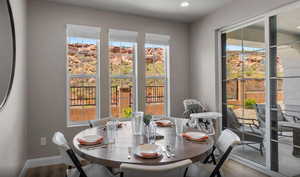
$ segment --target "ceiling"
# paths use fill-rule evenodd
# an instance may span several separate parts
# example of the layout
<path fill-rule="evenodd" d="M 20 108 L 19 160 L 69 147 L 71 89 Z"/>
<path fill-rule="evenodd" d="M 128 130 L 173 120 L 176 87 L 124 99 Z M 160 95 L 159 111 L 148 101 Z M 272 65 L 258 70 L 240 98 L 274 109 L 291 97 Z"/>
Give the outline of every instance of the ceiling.
<path fill-rule="evenodd" d="M 102 10 L 106 10 L 110 11 L 119 12 L 150 17 L 172 20 L 184 22 L 191 22 L 198 19 L 202 16 L 206 15 L 211 12 L 212 12 L 226 4 L 231 2 L 234 0 L 187 0 L 190 4 L 190 6 L 184 8 L 180 7 L 180 3 L 185 0 L 48 0 L 56 2 L 75 5 L 80 6 L 96 8 Z"/>
<path fill-rule="evenodd" d="M 285 12 L 284 12 L 278 15 L 277 17 L 278 21 L 277 19 L 278 30 L 282 32 L 285 32 L 290 33 L 295 35 L 299 35 L 300 33 L 300 24 L 299 20 L 300 16 L 299 8 L 296 9 Z"/>

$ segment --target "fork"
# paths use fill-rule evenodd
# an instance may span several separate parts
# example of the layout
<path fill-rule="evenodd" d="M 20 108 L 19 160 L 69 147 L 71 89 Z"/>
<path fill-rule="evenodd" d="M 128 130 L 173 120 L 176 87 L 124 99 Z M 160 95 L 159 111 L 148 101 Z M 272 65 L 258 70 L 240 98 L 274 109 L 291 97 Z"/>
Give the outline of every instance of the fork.
<path fill-rule="evenodd" d="M 131 159 L 131 154 L 132 148 L 130 147 L 128 147 L 128 159 Z"/>
<path fill-rule="evenodd" d="M 170 154 L 168 152 L 165 147 L 162 147 L 162 151 L 165 153 L 168 158 L 170 158 Z"/>

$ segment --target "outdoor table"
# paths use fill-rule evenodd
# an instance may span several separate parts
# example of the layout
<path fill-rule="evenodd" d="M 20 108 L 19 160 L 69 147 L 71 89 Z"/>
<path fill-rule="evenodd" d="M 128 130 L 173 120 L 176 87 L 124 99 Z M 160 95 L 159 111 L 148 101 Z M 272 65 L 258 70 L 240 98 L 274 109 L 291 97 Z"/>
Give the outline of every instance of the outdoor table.
<path fill-rule="evenodd" d="M 286 127 L 294 129 L 293 130 L 293 152 L 292 154 L 296 157 L 300 158 L 300 123 L 288 122 L 282 122 L 281 125 L 282 127 Z"/>
<path fill-rule="evenodd" d="M 127 121 L 128 122 L 123 122 L 123 127 L 118 129 L 117 134 L 116 142 L 112 144 L 108 144 L 107 147 L 96 147 L 91 149 L 80 147 L 77 139 L 83 136 L 93 134 L 99 134 L 105 136 L 105 130 L 98 128 L 92 128 L 84 130 L 80 132 L 74 137 L 73 141 L 74 151 L 81 157 L 91 162 L 100 164 L 110 168 L 119 168 L 121 163 L 127 163 L 145 165 L 159 165 L 168 164 L 183 160 L 190 159 L 194 162 L 204 159 L 210 151 L 212 147 L 214 142 L 213 137 L 209 137 L 208 141 L 202 142 L 194 142 L 186 140 L 180 136 L 176 136 L 175 127 L 157 127 L 157 133 L 164 136 L 164 139 L 156 140 L 155 144 L 166 147 L 167 145 L 171 146 L 174 150 L 175 156 L 169 158 L 163 153 L 162 157 L 155 159 L 144 159 L 136 156 L 132 154 L 130 159 L 128 159 L 128 147 L 132 147 L 132 149 L 137 146 L 144 143 L 146 139 L 145 136 L 139 135 L 133 135 L 131 128 L 131 123 Z"/>

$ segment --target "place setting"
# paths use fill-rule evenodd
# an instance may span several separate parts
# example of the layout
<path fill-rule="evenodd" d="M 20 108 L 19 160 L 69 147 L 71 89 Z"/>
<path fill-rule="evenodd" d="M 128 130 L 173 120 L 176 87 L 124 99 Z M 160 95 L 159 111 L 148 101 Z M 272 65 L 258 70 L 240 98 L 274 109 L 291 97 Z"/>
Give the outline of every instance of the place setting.
<path fill-rule="evenodd" d="M 117 134 L 117 130 L 123 127 L 123 124 L 118 121 L 114 120 L 107 122 L 106 123 L 103 128 L 104 131 L 99 131 L 99 127 L 94 131 L 92 131 L 96 129 L 91 129 L 91 131 L 86 131 L 86 134 L 78 138 L 77 139 L 79 148 L 83 148 L 85 149 L 92 150 L 98 148 L 107 148 L 108 146 L 108 144 L 112 144 L 116 142 L 115 141 Z"/>
<path fill-rule="evenodd" d="M 77 140 L 79 144 L 78 145 L 79 148 L 85 149 L 89 150 L 101 147 L 102 148 L 103 148 L 107 147 L 107 143 L 105 143 L 104 138 L 104 136 L 98 135 L 84 135 L 86 136 L 79 137 Z"/>
<path fill-rule="evenodd" d="M 163 151 L 161 147 L 161 146 L 154 144 L 143 144 L 135 147 L 133 152 L 136 157 L 139 157 L 145 159 L 157 159 L 162 157 L 163 155 Z"/>
<path fill-rule="evenodd" d="M 175 119 L 176 135 L 181 137 L 186 140 L 190 142 L 199 143 L 206 143 L 209 138 L 209 135 L 201 129 L 195 128 L 188 128 L 187 125 L 188 120 L 184 121 L 186 120 L 179 119 Z M 185 131 L 183 130 L 186 129 Z"/>
<path fill-rule="evenodd" d="M 170 127 L 171 124 L 172 126 L 172 122 L 168 120 L 157 120 L 152 117 L 153 116 L 148 115 L 144 115 L 143 112 L 137 112 L 133 118 L 132 118 L 131 122 L 133 126 L 132 132 L 133 136 L 137 135 L 141 135 L 145 136 L 144 142 L 141 144 L 134 147 L 128 147 L 128 159 L 130 159 L 134 157 L 145 159 L 158 159 L 163 158 L 164 153 L 169 159 L 171 157 L 170 153 L 166 151 L 166 148 L 157 144 L 156 143 L 157 140 L 161 140 L 165 138 L 164 137 L 163 135 L 158 134 L 157 129 L 160 127 Z M 131 155 L 133 152 L 133 156 Z"/>

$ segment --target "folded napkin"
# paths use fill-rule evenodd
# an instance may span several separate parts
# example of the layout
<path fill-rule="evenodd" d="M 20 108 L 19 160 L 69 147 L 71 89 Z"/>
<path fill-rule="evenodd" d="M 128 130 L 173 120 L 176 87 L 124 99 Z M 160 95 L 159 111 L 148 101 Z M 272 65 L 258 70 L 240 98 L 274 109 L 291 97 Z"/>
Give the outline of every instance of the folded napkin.
<path fill-rule="evenodd" d="M 185 133 L 182 133 L 182 137 L 183 137 L 189 140 L 201 142 L 206 141 L 209 137 L 207 135 L 200 138 L 196 138 L 189 135 Z"/>
<path fill-rule="evenodd" d="M 168 127 L 172 126 L 172 123 L 170 122 L 160 121 L 156 121 L 156 125 L 160 127 Z"/>
<path fill-rule="evenodd" d="M 157 152 L 153 153 L 148 153 L 142 152 L 140 153 L 141 157 L 146 158 L 153 158 L 158 157 L 159 154 Z"/>
<path fill-rule="evenodd" d="M 84 139 L 79 138 L 77 139 L 80 145 L 94 145 L 101 144 L 103 142 L 104 138 L 102 136 L 100 137 L 96 140 L 92 142 L 84 140 Z"/>

